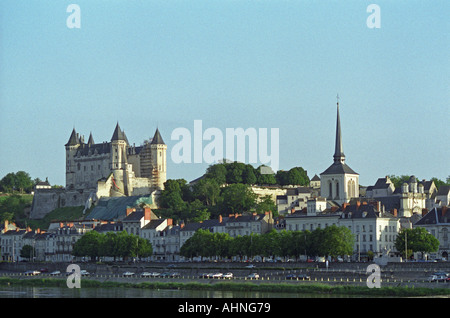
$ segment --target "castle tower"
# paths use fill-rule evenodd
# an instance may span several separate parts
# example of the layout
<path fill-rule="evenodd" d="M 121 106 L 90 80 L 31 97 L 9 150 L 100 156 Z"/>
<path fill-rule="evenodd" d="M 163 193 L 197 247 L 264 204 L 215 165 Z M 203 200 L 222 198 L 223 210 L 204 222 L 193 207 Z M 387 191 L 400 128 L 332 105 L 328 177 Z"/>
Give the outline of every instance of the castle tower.
<path fill-rule="evenodd" d="M 127 160 L 127 151 L 128 141 L 124 131 L 121 130 L 118 122 L 115 129 L 111 141 L 111 145 L 110 158 L 111 170 L 113 174 L 114 180 L 114 186 L 113 190 L 123 195 L 128 195 L 128 191 Z"/>
<path fill-rule="evenodd" d="M 126 152 L 128 141 L 124 131 L 121 130 L 118 122 L 115 129 L 111 141 L 111 170 L 124 169 L 125 167 L 126 158 L 125 157 L 127 152 Z"/>
<path fill-rule="evenodd" d="M 333 157 L 333 164 L 320 175 L 321 196 L 340 204 L 347 202 L 354 197 L 359 197 L 359 174 L 352 170 L 345 162 L 345 156 L 343 150 L 341 130 L 339 108 L 339 100 L 337 106 L 336 134 L 335 145 L 335 149 Z"/>
<path fill-rule="evenodd" d="M 77 166 L 75 162 L 75 156 L 78 149 L 81 145 L 81 142 L 79 136 L 74 127 L 73 130 L 68 141 L 65 145 L 66 153 L 66 189 L 70 189 L 75 187 L 76 181 L 76 176 L 75 178 Z"/>
<path fill-rule="evenodd" d="M 166 154 L 167 146 L 164 142 L 162 138 L 158 128 L 157 128 L 155 132 L 154 136 L 150 144 L 152 165 L 152 185 L 158 189 L 164 189 L 164 182 L 166 182 Z"/>

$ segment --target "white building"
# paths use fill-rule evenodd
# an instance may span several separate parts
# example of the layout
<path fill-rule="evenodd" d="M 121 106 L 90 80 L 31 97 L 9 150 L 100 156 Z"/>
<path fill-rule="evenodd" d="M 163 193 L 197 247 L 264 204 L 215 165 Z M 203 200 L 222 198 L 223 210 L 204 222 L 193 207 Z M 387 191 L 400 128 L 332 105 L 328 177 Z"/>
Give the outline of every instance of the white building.
<path fill-rule="evenodd" d="M 336 207 L 330 208 L 320 212 L 307 211 L 307 213 L 299 212 L 286 216 L 286 230 L 299 231 L 313 231 L 318 228 L 325 228 L 332 225 L 347 227 L 354 235 L 355 241 L 353 258 L 356 259 L 367 256 L 368 251 L 372 251 L 376 256 L 382 255 L 384 251 L 389 250 L 393 255 L 396 251 L 394 246 L 395 240 L 400 228 L 400 222 L 398 217 L 394 215 L 380 211 L 378 206 L 372 204 L 362 203 L 358 201 L 355 205 L 351 205 L 345 202 L 341 208 Z"/>
<path fill-rule="evenodd" d="M 337 103 L 336 141 L 335 142 L 335 152 L 333 157 L 334 161 L 332 165 L 320 174 L 320 179 L 321 196 L 337 203 L 340 204 L 347 202 L 352 198 L 356 198 L 359 197 L 359 174 L 350 168 L 345 162 L 345 156 L 343 151 L 341 131 L 339 112 L 339 103 Z"/>
<path fill-rule="evenodd" d="M 450 212 L 448 206 L 442 207 L 436 207 L 431 210 L 412 226 L 417 227 L 422 227 L 426 229 L 431 234 L 439 240 L 440 244 L 438 252 L 431 254 L 432 258 L 445 258 L 447 261 L 450 251 Z"/>

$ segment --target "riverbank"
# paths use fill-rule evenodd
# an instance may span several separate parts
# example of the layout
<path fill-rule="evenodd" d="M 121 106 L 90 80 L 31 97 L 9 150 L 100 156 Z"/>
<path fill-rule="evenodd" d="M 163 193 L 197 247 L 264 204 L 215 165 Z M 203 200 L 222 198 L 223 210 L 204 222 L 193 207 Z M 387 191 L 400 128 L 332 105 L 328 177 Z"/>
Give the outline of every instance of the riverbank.
<path fill-rule="evenodd" d="M 199 290 L 220 291 L 251 291 L 279 293 L 315 294 L 339 295 L 348 295 L 370 297 L 432 297 L 441 296 L 450 297 L 450 289 L 446 288 L 435 288 L 399 286 L 389 286 L 378 288 L 370 288 L 362 286 L 336 285 L 331 285 L 320 283 L 304 283 L 300 284 L 278 283 L 264 283 L 260 282 L 256 283 L 251 281 L 243 282 L 216 282 L 212 283 L 208 281 L 202 282 L 179 282 L 175 281 L 165 282 L 158 281 L 134 282 L 102 281 L 91 279 L 82 279 L 81 288 L 132 288 L 155 289 Z M 66 279 L 50 278 L 22 278 L 0 277 L 0 285 L 6 286 L 62 287 L 67 288 Z"/>

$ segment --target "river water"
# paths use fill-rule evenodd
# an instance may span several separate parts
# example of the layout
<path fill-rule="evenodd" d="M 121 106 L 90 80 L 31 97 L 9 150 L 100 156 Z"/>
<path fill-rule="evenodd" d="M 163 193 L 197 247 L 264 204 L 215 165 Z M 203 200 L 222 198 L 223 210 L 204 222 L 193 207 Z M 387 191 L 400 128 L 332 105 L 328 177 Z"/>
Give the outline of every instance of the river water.
<path fill-rule="evenodd" d="M 0 298 L 233 298 L 237 299 L 254 298 L 322 298 L 331 296 L 320 294 L 275 293 L 271 292 L 219 291 L 191 290 L 146 289 L 128 288 L 78 288 L 44 287 L 8 286 L 0 286 Z M 342 295 L 347 298 L 352 296 Z"/>

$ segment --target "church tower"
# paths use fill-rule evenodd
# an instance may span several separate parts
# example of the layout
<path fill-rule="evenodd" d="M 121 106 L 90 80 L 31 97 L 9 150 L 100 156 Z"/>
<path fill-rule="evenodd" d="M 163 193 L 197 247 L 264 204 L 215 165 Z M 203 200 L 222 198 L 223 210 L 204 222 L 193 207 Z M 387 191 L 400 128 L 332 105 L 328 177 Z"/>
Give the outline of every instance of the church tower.
<path fill-rule="evenodd" d="M 352 170 L 345 162 L 345 157 L 343 149 L 340 120 L 339 105 L 339 101 L 337 101 L 337 113 L 336 128 L 335 149 L 333 157 L 333 163 L 330 167 L 320 174 L 321 196 L 331 201 L 334 201 L 340 205 L 348 201 L 354 197 L 359 197 L 359 174 Z"/>

